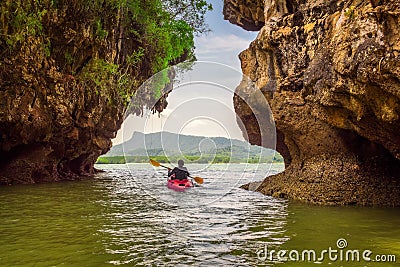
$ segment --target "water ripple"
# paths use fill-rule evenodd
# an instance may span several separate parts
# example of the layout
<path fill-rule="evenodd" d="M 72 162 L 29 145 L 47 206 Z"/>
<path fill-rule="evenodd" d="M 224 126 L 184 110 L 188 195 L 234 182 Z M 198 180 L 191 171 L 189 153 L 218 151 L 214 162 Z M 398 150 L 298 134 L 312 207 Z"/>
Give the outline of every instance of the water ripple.
<path fill-rule="evenodd" d="M 100 230 L 107 238 L 103 240 L 107 248 L 107 253 L 118 255 L 121 259 L 109 262 L 115 265 L 139 264 L 144 265 L 158 265 L 185 266 L 194 264 L 204 266 L 249 266 L 257 263 L 256 251 L 261 241 L 278 246 L 288 239 L 285 235 L 286 209 L 287 205 L 286 201 L 273 199 L 259 194 L 238 189 L 234 189 L 226 193 L 226 187 L 232 177 L 226 176 L 218 181 L 212 183 L 212 187 L 207 185 L 189 190 L 184 193 L 178 193 L 166 189 L 163 174 L 157 177 L 152 176 L 147 169 L 136 168 L 133 177 L 122 171 L 111 172 L 113 179 L 109 179 L 110 173 L 105 175 L 106 179 L 99 178 L 98 186 L 103 186 L 102 191 L 110 198 L 105 202 L 100 200 L 99 204 L 112 208 L 113 212 L 108 211 L 104 216 L 108 223 L 103 225 Z M 218 196 L 218 200 L 206 205 L 207 199 L 214 200 Z M 143 186 L 146 180 L 151 181 L 151 185 Z M 149 194 L 149 190 L 157 191 L 157 194 Z M 166 204 L 174 201 L 180 205 Z M 201 197 L 203 204 L 196 204 Z M 154 178 L 159 178 L 161 182 L 154 182 Z"/>

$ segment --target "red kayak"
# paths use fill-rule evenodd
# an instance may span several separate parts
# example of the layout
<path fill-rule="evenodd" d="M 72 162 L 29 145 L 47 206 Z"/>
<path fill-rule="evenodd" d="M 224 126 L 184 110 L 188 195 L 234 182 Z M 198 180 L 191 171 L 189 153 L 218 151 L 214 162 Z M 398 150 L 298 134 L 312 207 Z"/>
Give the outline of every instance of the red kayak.
<path fill-rule="evenodd" d="M 172 179 L 167 181 L 167 187 L 171 189 L 176 191 L 180 191 L 180 192 L 185 190 L 188 188 L 189 188 L 193 187 L 193 183 L 190 180 L 186 179 L 184 180 Z"/>

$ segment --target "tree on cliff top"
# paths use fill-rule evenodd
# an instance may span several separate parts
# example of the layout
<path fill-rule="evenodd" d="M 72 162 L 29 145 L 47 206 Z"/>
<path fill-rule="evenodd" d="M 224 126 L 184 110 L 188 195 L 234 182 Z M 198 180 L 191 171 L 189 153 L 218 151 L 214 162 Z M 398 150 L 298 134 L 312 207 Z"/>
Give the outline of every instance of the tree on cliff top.
<path fill-rule="evenodd" d="M 174 20 L 180 20 L 184 21 L 194 30 L 196 34 L 201 34 L 205 33 L 209 31 L 208 25 L 205 22 L 205 14 L 207 10 L 213 10 L 212 4 L 207 3 L 207 1 L 201 0 L 163 0 L 164 7 L 166 11 L 170 14 Z"/>

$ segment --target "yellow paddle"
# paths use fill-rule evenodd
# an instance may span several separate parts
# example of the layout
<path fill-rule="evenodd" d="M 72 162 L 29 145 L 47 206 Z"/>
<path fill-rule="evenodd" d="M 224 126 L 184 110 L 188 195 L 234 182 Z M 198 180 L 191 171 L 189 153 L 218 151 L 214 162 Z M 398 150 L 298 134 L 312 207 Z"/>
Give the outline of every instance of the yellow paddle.
<path fill-rule="evenodd" d="M 154 160 L 150 159 L 151 166 L 152 165 L 156 167 L 161 167 L 169 169 L 167 166 L 162 165 L 158 162 Z M 199 177 L 193 177 L 189 175 L 189 177 L 193 178 L 197 183 L 202 184 L 203 184 L 204 180 L 203 178 Z"/>

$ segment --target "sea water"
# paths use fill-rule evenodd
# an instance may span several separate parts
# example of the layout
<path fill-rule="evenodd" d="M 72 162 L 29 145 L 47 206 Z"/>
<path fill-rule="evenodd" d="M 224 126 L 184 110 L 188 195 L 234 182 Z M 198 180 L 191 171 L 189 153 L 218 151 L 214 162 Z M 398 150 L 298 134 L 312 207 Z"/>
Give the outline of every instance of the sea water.
<path fill-rule="evenodd" d="M 231 266 L 400 266 L 400 208 L 344 207 L 323 207 L 279 199 L 240 189 L 239 185 L 254 179 L 255 167 L 241 164 L 220 164 L 208 166 L 188 166 L 194 175 L 204 178 L 205 182 L 200 186 L 191 188 L 184 192 L 175 192 L 166 187 L 166 173 L 164 169 L 154 169 L 148 164 L 130 164 L 126 165 L 98 165 L 104 172 L 91 179 L 79 181 L 46 184 L 0 187 L 0 266 Z M 283 164 L 272 164 L 267 173 L 272 174 L 283 170 Z M 385 258 L 387 262 L 377 262 L 376 255 Z"/>

